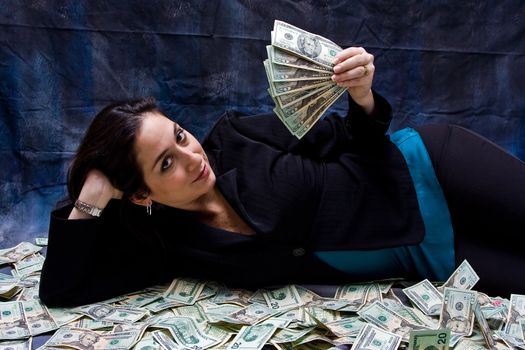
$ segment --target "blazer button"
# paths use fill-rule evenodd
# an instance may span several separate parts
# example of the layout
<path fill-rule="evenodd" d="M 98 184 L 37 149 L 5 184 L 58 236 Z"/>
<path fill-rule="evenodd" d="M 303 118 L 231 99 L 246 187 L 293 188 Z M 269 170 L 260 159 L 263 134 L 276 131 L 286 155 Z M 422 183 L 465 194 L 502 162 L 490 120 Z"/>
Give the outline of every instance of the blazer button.
<path fill-rule="evenodd" d="M 293 249 L 292 253 L 295 257 L 299 257 L 305 255 L 305 249 L 301 248 L 297 248 Z"/>

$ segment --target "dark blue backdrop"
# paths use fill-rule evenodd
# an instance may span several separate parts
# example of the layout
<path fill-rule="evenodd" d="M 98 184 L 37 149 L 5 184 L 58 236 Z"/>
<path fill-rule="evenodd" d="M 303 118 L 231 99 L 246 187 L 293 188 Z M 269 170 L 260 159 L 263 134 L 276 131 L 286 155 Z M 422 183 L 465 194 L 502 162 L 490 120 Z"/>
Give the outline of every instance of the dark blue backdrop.
<path fill-rule="evenodd" d="M 147 95 L 156 96 L 164 110 L 200 137 L 225 109 L 234 108 L 253 113 L 270 111 L 273 105 L 266 91 L 267 84 L 262 62 L 266 55 L 265 46 L 269 44 L 274 19 L 279 19 L 327 37 L 344 47 L 360 45 L 376 55 L 375 87 L 391 101 L 396 115 L 390 131 L 423 123 L 454 123 L 469 127 L 494 141 L 520 158 L 525 159 L 525 22 L 525 2 L 518 0 L 481 2 L 476 0 L 452 1 L 275 1 L 253 0 L 191 1 L 162 0 L 132 1 L 0 0 L 0 247 L 10 246 L 20 241 L 46 235 L 49 213 L 55 202 L 64 195 L 67 166 L 83 132 L 96 111 L 112 100 Z M 341 111 L 345 105 L 340 101 L 334 108 Z"/>

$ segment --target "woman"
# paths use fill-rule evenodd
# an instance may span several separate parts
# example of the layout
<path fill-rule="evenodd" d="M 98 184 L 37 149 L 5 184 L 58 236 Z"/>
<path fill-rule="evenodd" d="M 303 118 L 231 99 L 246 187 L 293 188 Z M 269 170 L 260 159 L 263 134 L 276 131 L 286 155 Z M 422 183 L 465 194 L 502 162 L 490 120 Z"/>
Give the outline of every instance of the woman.
<path fill-rule="evenodd" d="M 346 119 L 333 114 L 319 122 L 300 141 L 291 135 L 274 114 L 246 116 L 229 111 L 217 122 L 201 145 L 193 136 L 160 112 L 153 101 L 146 99 L 111 105 L 97 115 L 83 139 L 70 170 L 69 193 L 76 206 L 66 206 L 52 212 L 47 256 L 42 275 L 40 297 L 49 306 L 85 304 L 180 277 L 194 277 L 219 280 L 236 286 L 255 287 L 293 283 L 343 283 L 393 277 L 444 280 L 463 259 L 467 258 L 482 278 L 478 290 L 497 294 L 524 291 L 524 281 L 510 278 L 525 265 L 525 258 L 520 250 L 525 215 L 525 165 L 489 141 L 460 127 L 441 125 L 406 129 L 389 136 L 385 135 L 391 118 L 390 104 L 371 89 L 374 72 L 373 56 L 361 48 L 348 48 L 336 56 L 333 80 L 349 92 L 349 110 Z M 503 269 L 492 271 L 496 260 Z"/>

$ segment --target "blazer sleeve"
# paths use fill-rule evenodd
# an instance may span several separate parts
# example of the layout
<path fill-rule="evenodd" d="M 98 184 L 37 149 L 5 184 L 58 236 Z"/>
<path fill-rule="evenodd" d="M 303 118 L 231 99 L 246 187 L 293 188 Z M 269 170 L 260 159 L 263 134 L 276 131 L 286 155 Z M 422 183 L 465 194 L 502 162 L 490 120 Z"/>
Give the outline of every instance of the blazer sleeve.
<path fill-rule="evenodd" d="M 68 206 L 52 212 L 49 230 L 49 242 L 42 272 L 39 294 L 42 301 L 48 306 L 56 307 L 80 305 L 104 300 L 112 297 L 144 288 L 164 281 L 161 244 L 152 242 L 144 243 L 119 220 L 119 201 L 111 200 L 100 218 L 73 220 L 66 219 L 72 207 Z"/>
<path fill-rule="evenodd" d="M 386 134 L 392 118 L 392 110 L 387 100 L 373 90 L 375 109 L 373 115 L 367 115 L 360 106 L 355 103 L 348 95 L 349 106 L 347 116 L 343 118 L 336 114 L 332 114 L 318 121 L 304 137 L 299 139 L 290 133 L 276 115 L 272 113 L 250 116 L 231 111 L 226 114 L 225 118 L 220 120 L 210 132 L 206 141 L 213 147 L 221 148 L 225 140 L 235 133 L 254 141 L 263 143 L 277 149 L 313 158 L 327 158 L 349 147 L 359 147 L 374 148 L 389 140 Z"/>

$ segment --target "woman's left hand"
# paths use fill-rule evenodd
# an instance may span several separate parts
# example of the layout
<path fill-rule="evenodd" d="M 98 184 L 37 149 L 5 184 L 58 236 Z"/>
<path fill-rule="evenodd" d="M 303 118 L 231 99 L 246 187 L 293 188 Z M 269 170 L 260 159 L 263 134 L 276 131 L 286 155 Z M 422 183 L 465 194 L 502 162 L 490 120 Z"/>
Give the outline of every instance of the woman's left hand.
<path fill-rule="evenodd" d="M 375 70 L 374 61 L 374 56 L 361 47 L 351 47 L 345 49 L 337 54 L 334 59 L 334 73 L 332 80 L 342 87 L 346 87 L 353 100 L 364 108 L 366 112 L 371 112 L 374 103 L 371 88 Z"/>

